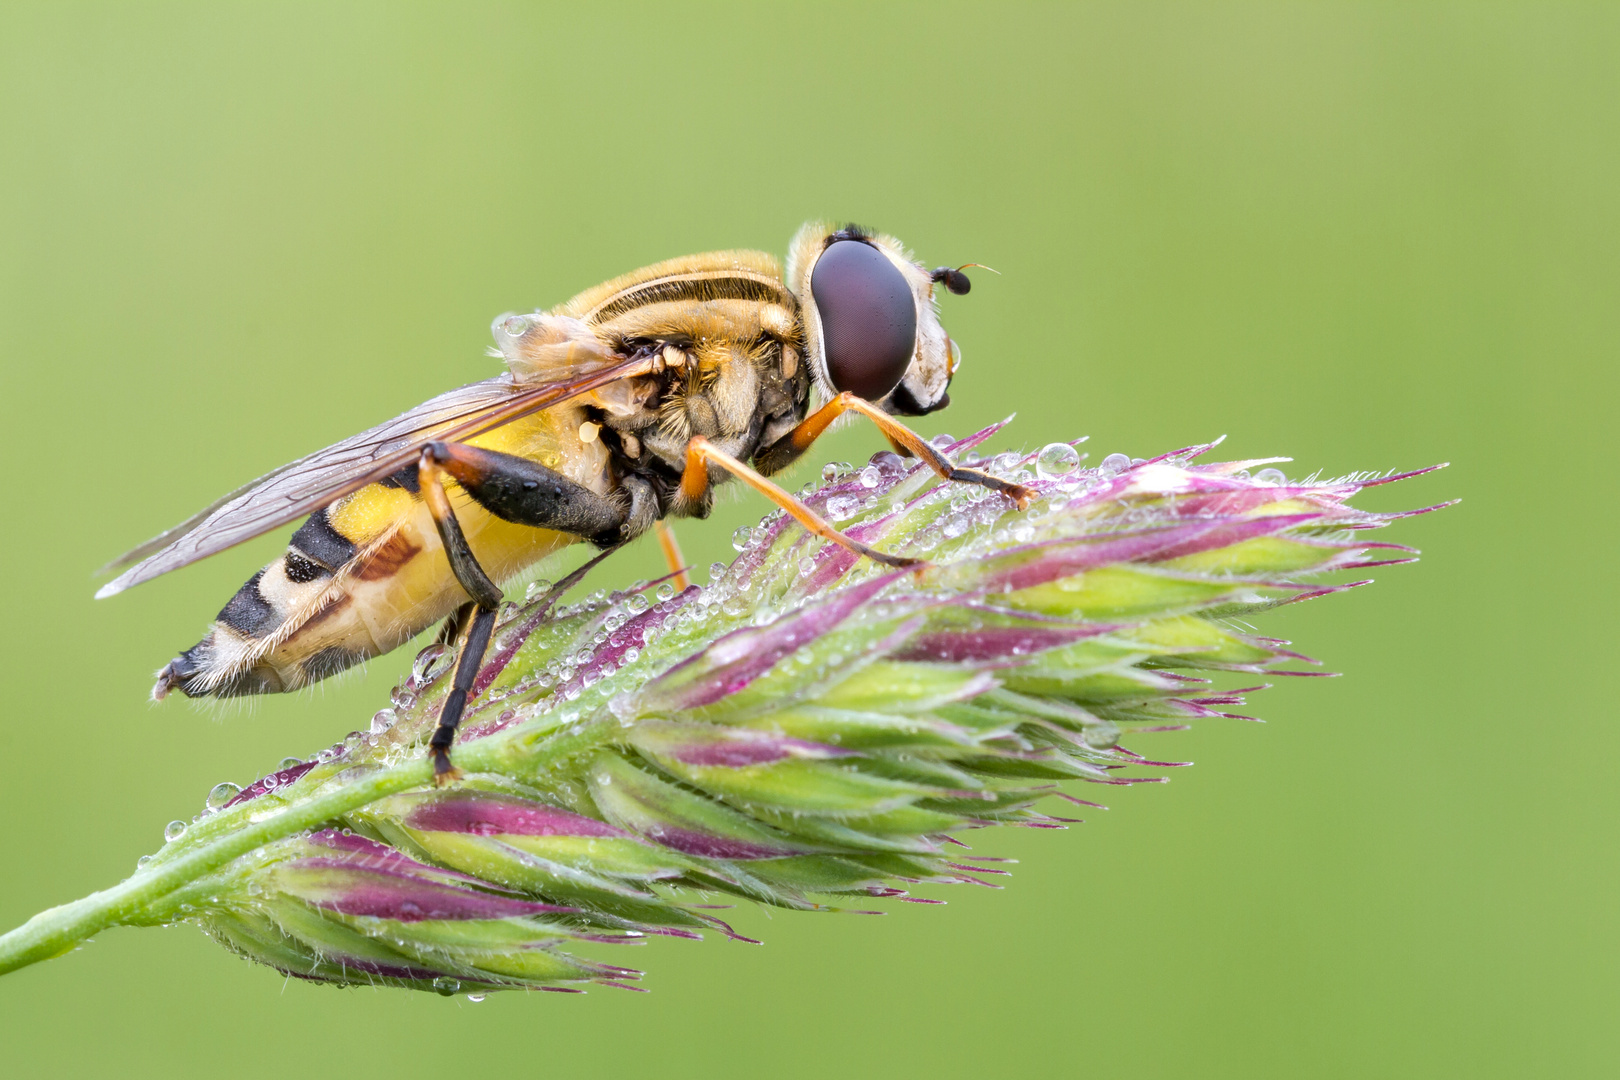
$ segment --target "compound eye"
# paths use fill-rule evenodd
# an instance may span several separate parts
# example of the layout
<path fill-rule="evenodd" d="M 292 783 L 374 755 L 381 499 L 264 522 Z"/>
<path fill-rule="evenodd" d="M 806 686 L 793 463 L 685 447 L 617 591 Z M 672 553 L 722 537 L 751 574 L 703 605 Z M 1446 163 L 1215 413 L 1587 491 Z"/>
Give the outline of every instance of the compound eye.
<path fill-rule="evenodd" d="M 914 357 L 916 337 L 916 308 L 913 293 L 903 274 L 877 248 L 858 240 L 842 240 L 829 245 L 818 260 L 811 276 L 811 289 L 820 317 L 828 376 L 836 389 L 851 392 L 869 401 L 879 401 L 898 385 Z"/>

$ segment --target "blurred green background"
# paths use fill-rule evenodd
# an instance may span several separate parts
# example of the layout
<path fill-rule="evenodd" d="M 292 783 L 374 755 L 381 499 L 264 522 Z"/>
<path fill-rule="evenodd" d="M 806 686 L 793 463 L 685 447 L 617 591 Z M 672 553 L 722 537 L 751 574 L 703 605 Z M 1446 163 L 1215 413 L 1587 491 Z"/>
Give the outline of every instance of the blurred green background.
<path fill-rule="evenodd" d="M 899 907 L 885 919 L 739 912 L 739 928 L 767 944 L 660 942 L 638 953 L 653 994 L 495 995 L 485 1002 L 303 986 L 235 960 L 190 929 L 109 932 L 78 954 L 0 979 L 0 1053 L 8 1076 L 429 1075 L 1336 1077 L 1614 1075 L 1617 1053 L 1615 656 L 1612 441 L 1620 302 L 1620 9 L 1535 4 L 1209 4 L 632 7 L 461 4 L 442 12 L 385 5 L 7 5 L 0 18 L 0 424 L 9 452 L 1 569 L 7 763 L 0 789 L 0 924 L 115 882 L 216 784 L 335 741 L 380 705 L 410 649 L 312 693 L 219 709 L 145 703 L 152 670 L 193 640 L 239 583 L 284 544 L 285 531 L 109 602 L 92 602 L 92 568 L 248 478 L 458 384 L 488 375 L 488 320 L 664 257 L 733 245 L 778 250 L 809 216 L 849 218 L 900 234 L 927 262 L 995 265 L 944 309 L 967 358 L 949 409 L 920 426 L 962 433 L 1017 410 L 1012 440 L 1030 446 L 1089 432 L 1092 453 L 1149 454 L 1228 432 L 1226 456 L 1294 455 L 1294 474 L 1456 462 L 1450 470 L 1363 499 L 1381 510 L 1464 497 L 1460 507 L 1389 530 L 1427 555 L 1363 590 L 1277 613 L 1263 623 L 1347 677 L 1286 682 L 1251 702 L 1271 722 L 1140 738 L 1140 749 L 1199 762 L 1165 787 L 1128 790 L 1071 832 L 980 834 L 976 848 L 1024 860 L 1006 891 L 955 889 L 946 908 Z M 704 567 L 764 505 L 734 494 L 711 521 L 681 527 L 689 557 Z M 872 431 L 842 430 L 818 459 L 860 459 L 882 446 Z M 608 577 L 628 581 L 658 565 L 649 549 L 616 558 Z"/>

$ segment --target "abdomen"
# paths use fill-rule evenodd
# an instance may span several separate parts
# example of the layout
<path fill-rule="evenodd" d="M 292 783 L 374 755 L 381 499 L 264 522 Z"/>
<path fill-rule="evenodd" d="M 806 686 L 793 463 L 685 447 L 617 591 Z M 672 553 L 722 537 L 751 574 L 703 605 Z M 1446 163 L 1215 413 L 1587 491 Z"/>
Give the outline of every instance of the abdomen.
<path fill-rule="evenodd" d="M 188 696 L 232 696 L 295 690 L 399 646 L 447 616 L 469 599 L 451 573 L 430 514 L 415 490 L 414 467 L 390 481 L 369 486 L 312 515 L 294 535 L 286 553 L 249 579 L 223 608 L 204 638 L 160 670 L 153 698 L 178 688 Z M 564 453 L 564 431 L 580 422 L 575 409 L 560 408 L 521 420 L 471 441 L 474 445 L 534 458 L 598 492 L 606 491 L 606 459 L 598 444 Z M 448 490 L 460 524 L 485 571 L 498 582 L 579 539 L 571 534 L 515 525 L 492 516 L 452 485 Z"/>

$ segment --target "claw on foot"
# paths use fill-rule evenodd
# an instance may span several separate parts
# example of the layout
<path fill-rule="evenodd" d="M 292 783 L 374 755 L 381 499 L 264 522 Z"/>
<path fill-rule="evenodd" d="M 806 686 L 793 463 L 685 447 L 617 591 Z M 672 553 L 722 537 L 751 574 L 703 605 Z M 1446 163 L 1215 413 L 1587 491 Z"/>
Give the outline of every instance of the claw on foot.
<path fill-rule="evenodd" d="M 442 787 L 459 780 L 463 777 L 462 771 L 453 765 L 445 748 L 431 747 L 430 752 L 434 765 L 434 773 L 433 782 L 436 787 Z"/>

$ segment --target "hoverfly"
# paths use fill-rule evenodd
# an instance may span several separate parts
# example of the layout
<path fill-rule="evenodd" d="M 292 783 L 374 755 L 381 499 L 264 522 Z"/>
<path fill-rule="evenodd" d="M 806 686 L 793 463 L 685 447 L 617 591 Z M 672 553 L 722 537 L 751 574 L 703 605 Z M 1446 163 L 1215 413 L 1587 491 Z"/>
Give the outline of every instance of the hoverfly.
<path fill-rule="evenodd" d="M 441 395 L 399 417 L 271 472 L 114 561 L 108 569 L 127 568 L 96 595 L 109 596 L 305 516 L 284 555 L 251 577 L 221 610 L 207 635 L 160 670 L 152 695 L 230 696 L 294 690 L 397 647 L 440 620 L 460 648 L 452 689 L 429 744 L 437 779 L 454 775 L 448 751 L 493 628 L 503 580 L 568 544 L 583 541 L 611 549 L 675 517 L 706 517 L 715 484 L 734 476 L 768 496 L 814 534 L 886 564 L 917 562 L 873 550 L 838 532 L 807 506 L 765 478 L 794 462 L 838 416 L 851 411 L 872 419 L 899 453 L 920 458 L 945 478 L 982 485 L 1027 503 L 1028 490 L 977 470 L 958 468 L 895 418 L 943 409 L 961 352 L 939 324 L 933 287 L 965 295 L 971 284 L 961 269 L 926 270 L 891 236 L 811 222 L 794 236 L 786 268 L 762 251 L 721 251 L 664 261 L 599 285 L 548 312 L 502 315 L 491 327 L 506 373 Z"/>

